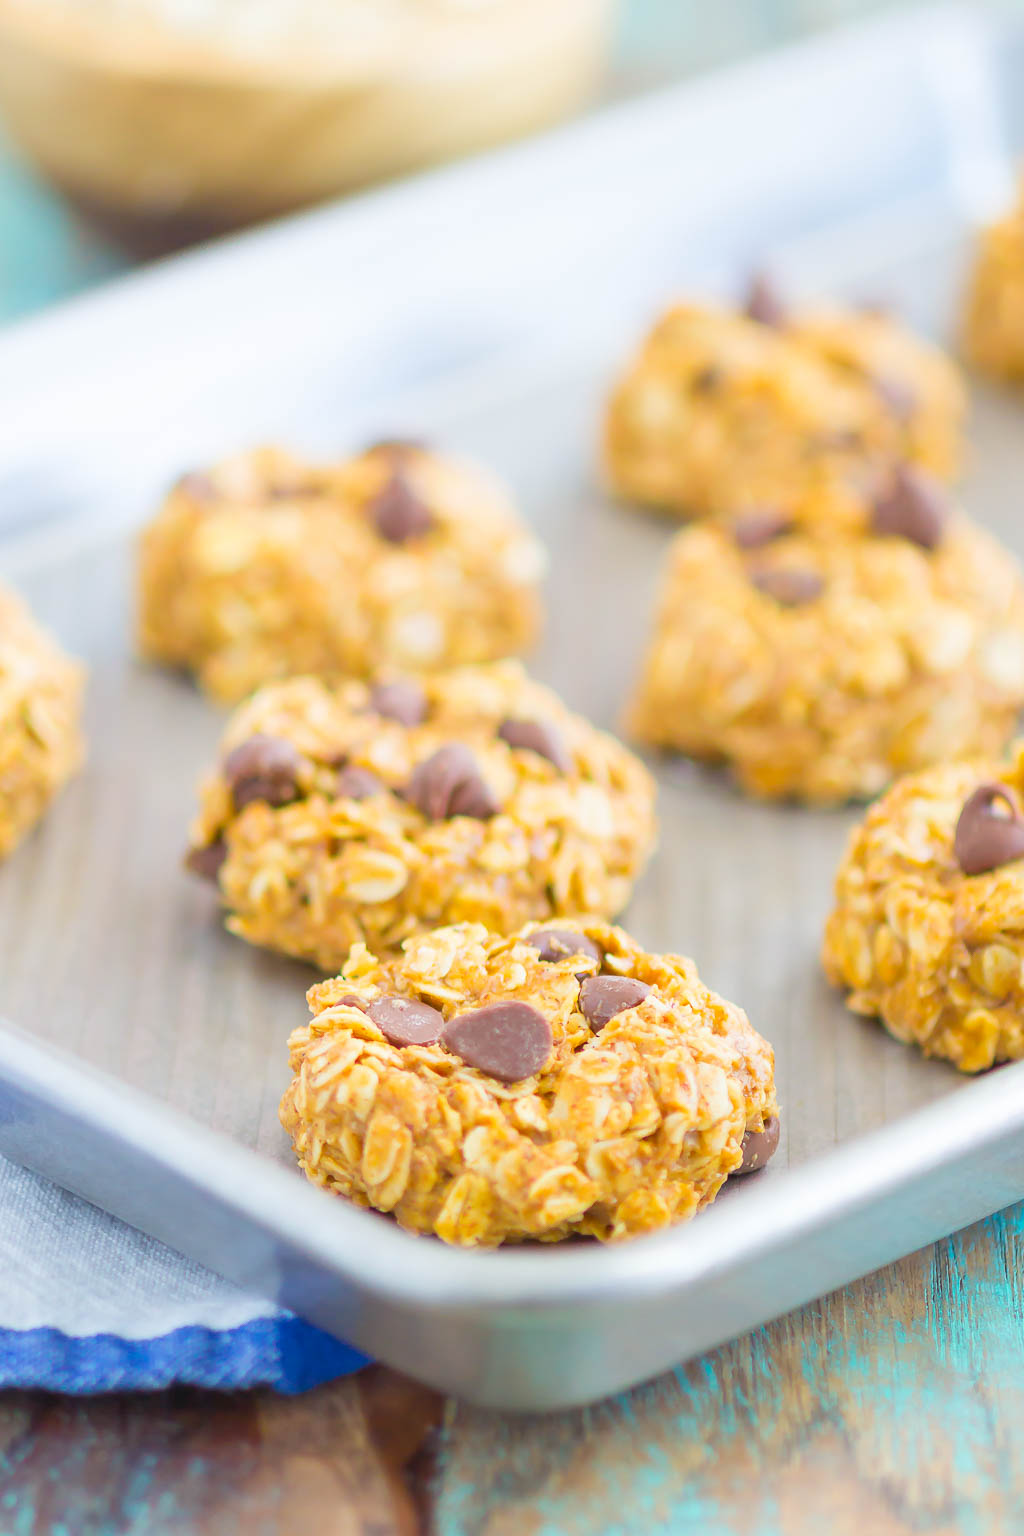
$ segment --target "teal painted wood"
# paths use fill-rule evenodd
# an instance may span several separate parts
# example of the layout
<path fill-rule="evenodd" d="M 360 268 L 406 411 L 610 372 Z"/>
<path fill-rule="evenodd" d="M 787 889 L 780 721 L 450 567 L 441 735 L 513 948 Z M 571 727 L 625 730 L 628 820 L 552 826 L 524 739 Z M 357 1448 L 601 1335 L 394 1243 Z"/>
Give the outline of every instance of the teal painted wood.
<path fill-rule="evenodd" d="M 1024 1531 L 1024 1309 L 1022 1305 L 1024 1208 L 1019 1206 L 762 1329 L 636 1392 L 582 1412 L 524 1421 L 459 1407 L 449 1429 L 436 1515 L 436 1536 L 769 1536 L 901 1536 L 919 1533 L 995 1536 Z"/>
<path fill-rule="evenodd" d="M 93 284 L 125 267 L 126 258 L 70 211 L 66 203 L 27 170 L 4 138 L 0 135 L 0 323 L 20 317 Z"/>

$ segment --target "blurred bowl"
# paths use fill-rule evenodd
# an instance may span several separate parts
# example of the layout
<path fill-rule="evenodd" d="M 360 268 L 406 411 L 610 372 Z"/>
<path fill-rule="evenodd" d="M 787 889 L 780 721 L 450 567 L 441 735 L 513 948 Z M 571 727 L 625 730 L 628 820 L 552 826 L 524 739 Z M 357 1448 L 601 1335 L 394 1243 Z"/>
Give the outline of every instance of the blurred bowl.
<path fill-rule="evenodd" d="M 55 0 L 0 0 L 0 110 L 15 140 L 40 170 L 77 201 L 136 225 L 177 223 L 220 228 L 264 218 L 376 180 L 499 142 L 550 123 L 584 103 L 605 64 L 616 0 L 336 0 L 345 31 L 318 45 L 302 32 L 274 44 L 258 37 L 220 41 L 138 20 L 138 9 L 114 19 L 104 5 L 68 7 Z"/>

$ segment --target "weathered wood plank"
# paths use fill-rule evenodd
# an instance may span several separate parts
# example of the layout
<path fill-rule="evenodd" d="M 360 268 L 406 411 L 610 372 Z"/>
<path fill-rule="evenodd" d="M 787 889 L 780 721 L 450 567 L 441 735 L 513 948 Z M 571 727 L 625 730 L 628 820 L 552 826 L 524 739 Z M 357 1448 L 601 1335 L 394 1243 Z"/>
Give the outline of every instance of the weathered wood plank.
<path fill-rule="evenodd" d="M 819 1536 L 911 1536 L 991 1536 L 1024 1530 L 1024 1309 L 1021 1305 L 1022 1207 L 914 1256 L 619 1400 L 582 1412 L 521 1421 L 460 1406 L 454 1413 L 438 1493 L 437 1536 L 697 1536 Z"/>
<path fill-rule="evenodd" d="M 319 1536 L 417 1536 L 425 1526 L 415 1490 L 406 1485 L 403 1472 L 439 1419 L 442 1404 L 435 1394 L 373 1367 L 359 1380 L 351 1378 L 290 1400 L 264 1391 L 227 1395 L 184 1389 L 158 1394 L 77 1400 L 30 1393 L 7 1393 L 0 1396 L 0 1530 L 7 1536 L 111 1536 L 138 1532 L 150 1536 L 281 1536 L 309 1532 Z"/>

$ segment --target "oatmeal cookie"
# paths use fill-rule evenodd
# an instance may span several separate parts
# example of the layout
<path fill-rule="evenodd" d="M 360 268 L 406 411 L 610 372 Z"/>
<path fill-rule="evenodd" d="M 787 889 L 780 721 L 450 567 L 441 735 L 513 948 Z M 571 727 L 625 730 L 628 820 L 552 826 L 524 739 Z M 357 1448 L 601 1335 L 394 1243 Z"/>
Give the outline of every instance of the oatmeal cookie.
<path fill-rule="evenodd" d="M 145 657 L 193 671 L 204 689 L 220 702 L 234 703 L 265 682 L 298 674 L 369 676 L 381 668 L 421 669 L 496 659 L 528 649 L 540 622 L 538 584 L 544 568 L 543 550 L 519 519 L 504 489 L 483 470 L 414 445 L 382 442 L 358 457 L 333 465 L 308 465 L 277 449 L 261 449 L 180 481 L 142 537 L 140 562 L 139 645 Z"/>
<path fill-rule="evenodd" d="M 878 1017 L 891 1034 L 972 1073 L 1024 1054 L 1024 744 L 1016 742 L 1009 763 L 986 759 L 942 764 L 900 780 L 870 810 L 851 838 L 837 876 L 834 909 L 827 922 L 822 959 L 831 983 L 848 990 L 848 1006 L 857 1013 Z"/>
<path fill-rule="evenodd" d="M 1010 214 L 982 232 L 967 292 L 963 325 L 964 346 L 968 359 L 979 369 L 998 378 L 1018 381 L 1024 378 L 1024 187 L 1022 183 L 1017 205 Z"/>
<path fill-rule="evenodd" d="M 625 932 L 590 918 L 551 926 L 528 925 L 512 937 L 491 936 L 480 924 L 457 924 L 409 939 L 399 958 L 379 959 L 362 945 L 354 948 L 339 976 L 310 990 L 312 1020 L 289 1040 L 294 1078 L 282 1101 L 281 1117 L 307 1178 L 358 1203 L 393 1214 L 404 1227 L 465 1246 L 529 1239 L 552 1241 L 580 1234 L 613 1241 L 685 1220 L 712 1201 L 729 1175 L 761 1167 L 777 1146 L 779 1129 L 771 1050 L 738 1008 L 705 988 L 688 958 L 644 953 Z"/>
<path fill-rule="evenodd" d="M 54 640 L 37 624 L 20 598 L 0 587 L 0 857 L 6 856 L 42 817 L 52 799 L 80 765 L 85 751 L 80 726 L 85 669 L 62 652 Z"/>
<path fill-rule="evenodd" d="M 217 883 L 232 930 L 250 941 L 336 969 L 354 944 L 363 940 L 378 951 L 396 948 L 412 933 L 443 923 L 472 920 L 506 933 L 527 921 L 592 911 L 614 917 L 626 904 L 653 841 L 653 785 L 645 769 L 620 743 L 569 712 L 552 692 L 527 678 L 518 662 L 504 662 L 412 679 L 335 684 L 305 677 L 265 687 L 235 713 L 227 728 L 219 767 L 205 785 L 188 863 Z"/>
<path fill-rule="evenodd" d="M 823 539 L 768 512 L 745 514 L 728 524 L 703 525 L 682 531 L 675 540 L 651 642 L 627 723 L 632 734 L 652 744 L 727 763 L 742 788 L 753 795 L 828 803 L 873 796 L 896 774 L 944 759 L 1002 750 L 1024 701 L 1024 590 L 1015 561 L 993 538 L 950 510 L 938 483 L 905 468 L 879 486 L 865 531 Z"/>
<path fill-rule="evenodd" d="M 965 396 L 956 369 L 940 352 L 880 313 L 830 309 L 789 317 L 763 293 L 741 313 L 715 306 L 677 305 L 659 320 L 613 393 L 606 419 L 604 454 L 610 485 L 625 499 L 683 518 L 725 514 L 751 506 L 793 506 L 830 485 L 858 479 L 867 463 L 910 459 L 945 477 L 958 467 Z"/>

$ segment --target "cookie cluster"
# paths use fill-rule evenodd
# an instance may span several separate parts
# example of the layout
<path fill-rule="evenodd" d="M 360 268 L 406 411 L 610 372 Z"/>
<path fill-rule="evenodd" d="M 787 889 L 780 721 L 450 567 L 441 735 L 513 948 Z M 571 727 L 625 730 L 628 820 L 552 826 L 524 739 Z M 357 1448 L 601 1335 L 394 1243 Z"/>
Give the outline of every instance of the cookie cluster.
<path fill-rule="evenodd" d="M 408 678 L 336 683 L 309 677 L 266 686 L 235 714 L 226 731 L 219 763 L 205 784 L 187 862 L 217 885 L 230 928 L 250 941 L 336 969 L 356 944 L 393 952 L 411 935 L 438 925 L 477 921 L 498 932 L 512 932 L 530 920 L 623 910 L 654 842 L 654 787 L 648 771 L 622 744 L 570 712 L 552 692 L 528 678 L 519 663 L 506 662 Z"/>
<path fill-rule="evenodd" d="M 634 736 L 655 745 L 724 764 L 748 794 L 828 805 L 877 795 L 896 774 L 964 755 L 1000 751 L 1024 702 L 1024 586 L 1014 557 L 961 513 L 943 479 L 959 462 L 964 392 L 952 363 L 876 310 L 788 312 L 763 281 L 755 286 L 743 314 L 677 309 L 661 322 L 612 400 L 608 421 L 609 464 L 614 485 L 631 489 L 630 458 L 616 449 L 620 415 L 669 380 L 682 421 L 647 438 L 647 451 L 667 467 L 662 509 L 705 515 L 673 542 L 645 661 L 627 719 Z M 704 425 L 708 369 L 719 399 L 714 431 Z M 697 475 L 675 457 L 676 430 L 684 454 L 710 456 Z M 701 402 L 691 413 L 683 373 Z M 715 488 L 711 497 L 685 491 L 706 482 Z"/>
<path fill-rule="evenodd" d="M 144 533 L 140 551 L 138 641 L 145 657 L 193 672 L 206 692 L 222 704 L 238 702 L 263 683 L 291 676 L 368 677 L 386 669 L 428 669 L 501 658 L 528 650 L 539 628 L 538 585 L 546 564 L 542 548 L 520 519 L 505 488 L 482 468 L 408 442 L 379 442 L 356 457 L 331 464 L 311 464 L 278 449 L 261 449 L 181 479 Z"/>
<path fill-rule="evenodd" d="M 740 1010 L 708 991 L 687 959 L 645 953 L 621 930 L 592 919 L 549 926 L 528 925 L 508 938 L 466 922 L 408 940 L 398 958 L 380 958 L 358 945 L 337 977 L 310 990 L 311 1022 L 290 1038 L 293 1080 L 282 1104 L 282 1119 L 308 1178 L 361 1204 L 392 1213 L 404 1227 L 468 1245 L 585 1235 L 612 1240 L 651 1231 L 691 1216 L 711 1201 L 729 1176 L 753 1171 L 767 1161 L 779 1138 L 771 1051 Z"/>

